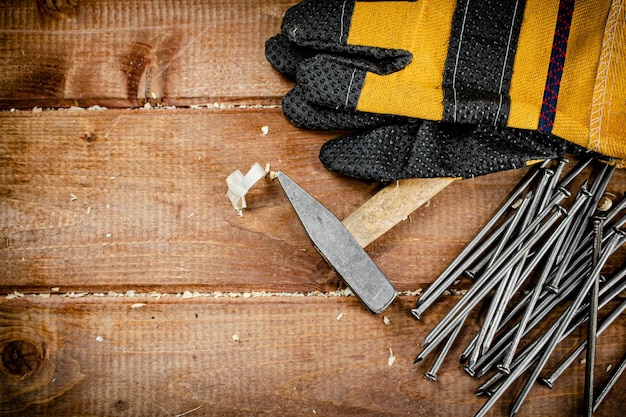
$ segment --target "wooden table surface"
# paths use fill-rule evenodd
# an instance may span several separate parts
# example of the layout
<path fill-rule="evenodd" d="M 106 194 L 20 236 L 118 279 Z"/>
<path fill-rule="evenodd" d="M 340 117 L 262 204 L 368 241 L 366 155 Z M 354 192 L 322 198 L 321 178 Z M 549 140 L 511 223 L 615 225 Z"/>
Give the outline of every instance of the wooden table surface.
<path fill-rule="evenodd" d="M 422 378 L 430 363 L 412 364 L 421 340 L 459 297 L 445 295 L 419 322 L 409 315 L 418 291 L 429 285 L 487 220 L 526 171 L 511 171 L 454 183 L 366 249 L 402 294 L 381 316 L 371 315 L 349 292 L 311 244 L 277 182 L 263 179 L 247 195 L 249 207 L 239 217 L 226 197 L 226 177 L 237 168 L 245 172 L 255 161 L 284 171 L 342 219 L 379 191 L 382 185 L 345 178 L 326 171 L 316 158 L 321 144 L 340 133 L 295 129 L 282 115 L 279 102 L 292 84 L 272 69 L 264 58 L 264 41 L 279 30 L 282 15 L 294 0 L 66 1 L 11 1 L 0 4 L 0 302 L 0 415 L 88 416 L 260 415 L 281 416 L 472 416 L 485 400 L 472 394 L 480 382 L 467 376 L 454 358 L 444 364 L 437 383 Z M 584 366 L 577 361 L 552 389 L 536 385 L 521 411 L 522 415 L 575 416 L 582 404 Z M 624 315 L 598 341 L 597 383 L 603 382 L 626 349 Z M 622 416 L 626 383 L 622 380 L 596 414 Z M 609 190 L 621 196 L 626 183 L 626 175 L 619 171 Z M 504 415 L 514 394 L 506 394 L 489 415 Z M 563 354 L 585 337 L 582 330 L 557 348 Z M 462 339 L 467 342 L 481 321 L 475 312 Z"/>

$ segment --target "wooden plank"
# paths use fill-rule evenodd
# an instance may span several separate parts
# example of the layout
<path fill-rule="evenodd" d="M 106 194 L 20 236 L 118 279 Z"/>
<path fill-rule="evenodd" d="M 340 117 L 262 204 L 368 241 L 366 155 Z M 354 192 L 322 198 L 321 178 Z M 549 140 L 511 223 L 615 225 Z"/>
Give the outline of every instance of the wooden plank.
<path fill-rule="evenodd" d="M 251 190 L 243 219 L 238 217 L 226 197 L 225 177 L 236 169 L 246 170 L 256 161 L 286 171 L 341 219 L 347 216 L 376 192 L 378 185 L 344 178 L 326 171 L 316 159 L 320 145 L 339 132 L 312 132 L 296 129 L 285 120 L 279 109 L 187 110 L 143 110 L 11 112 L 0 112 L 0 273 L 5 289 L 25 291 L 49 291 L 50 287 L 62 286 L 64 291 L 155 290 L 170 292 L 186 290 L 264 291 L 325 291 L 337 288 L 337 276 L 313 248 L 278 184 L 265 179 Z M 463 246 L 500 203 L 523 172 L 519 170 L 452 184 L 407 220 L 367 248 L 374 259 L 400 290 L 414 290 L 430 282 Z M 261 126 L 269 126 L 269 134 L 262 135 Z"/>
<path fill-rule="evenodd" d="M 264 41 L 278 32 L 284 11 L 295 2 L 282 0 L 207 0 L 161 1 L 83 0 L 72 2 L 38 1 L 9 1 L 0 6 L 0 108 L 91 106 L 125 107 L 142 106 L 146 103 L 183 106 L 208 103 L 278 104 L 290 85 L 265 61 Z M 61 11 L 51 9 L 53 4 L 78 4 Z"/>
<path fill-rule="evenodd" d="M 390 324 L 385 326 L 381 317 L 368 314 L 355 298 L 281 297 L 241 299 L 109 298 L 90 297 L 70 299 L 53 296 L 48 298 L 32 297 L 0 301 L 1 351 L 10 343 L 32 353 L 22 361 L 3 358 L 4 372 L 0 372 L 0 411 L 15 411 L 7 415 L 87 415 L 170 416 L 197 409 L 189 415 L 364 416 L 422 415 L 427 416 L 472 416 L 485 400 L 474 396 L 473 391 L 480 383 L 463 373 L 455 358 L 461 350 L 460 344 L 441 370 L 439 382 L 433 383 L 421 377 L 431 363 L 411 365 L 420 341 L 433 323 L 429 314 L 419 323 L 406 313 L 413 300 L 403 297 L 386 312 Z M 542 386 L 535 387 L 521 411 L 526 415 L 574 416 L 582 403 L 582 379 L 585 366 L 577 363 L 550 390 Z M 607 379 L 606 366 L 615 363 L 622 353 L 626 315 L 598 340 L 598 381 Z M 626 385 L 623 379 L 598 412 L 599 416 L 619 416 L 623 411 L 620 406 Z M 514 395 L 511 391 L 497 405 L 490 415 L 503 415 Z M 457 297 L 448 297 L 433 310 L 433 316 L 440 316 Z M 558 356 L 563 354 L 577 342 L 573 340 L 558 349 Z M 389 366 L 390 347 L 397 360 Z M 472 328 L 475 316 L 467 320 Z M 462 339 L 467 343 L 469 332 Z"/>

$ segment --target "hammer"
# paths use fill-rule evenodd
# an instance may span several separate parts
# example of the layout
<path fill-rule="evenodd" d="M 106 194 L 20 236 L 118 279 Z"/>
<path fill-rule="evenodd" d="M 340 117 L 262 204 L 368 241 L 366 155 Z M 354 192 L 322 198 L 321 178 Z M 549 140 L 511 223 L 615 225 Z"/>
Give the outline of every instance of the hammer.
<path fill-rule="evenodd" d="M 278 172 L 277 177 L 299 218 L 317 250 L 330 265 L 344 280 L 353 292 L 370 311 L 377 314 L 383 311 L 397 297 L 397 292 L 390 282 L 363 249 L 402 220 L 448 185 L 455 180 L 446 178 L 422 179 L 409 179 L 390 184 L 376 194 L 341 222 L 325 207 L 282 172 Z"/>

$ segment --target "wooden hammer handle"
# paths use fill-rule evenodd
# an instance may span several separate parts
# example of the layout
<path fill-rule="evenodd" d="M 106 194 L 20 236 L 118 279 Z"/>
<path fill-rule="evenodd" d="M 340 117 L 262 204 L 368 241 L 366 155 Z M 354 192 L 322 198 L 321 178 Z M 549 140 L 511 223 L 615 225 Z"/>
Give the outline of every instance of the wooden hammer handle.
<path fill-rule="evenodd" d="M 448 178 L 418 179 L 401 180 L 390 184 L 381 190 L 342 221 L 344 225 L 362 247 L 366 247 L 401 221 L 407 218 L 412 212 L 432 198 L 454 180 Z"/>

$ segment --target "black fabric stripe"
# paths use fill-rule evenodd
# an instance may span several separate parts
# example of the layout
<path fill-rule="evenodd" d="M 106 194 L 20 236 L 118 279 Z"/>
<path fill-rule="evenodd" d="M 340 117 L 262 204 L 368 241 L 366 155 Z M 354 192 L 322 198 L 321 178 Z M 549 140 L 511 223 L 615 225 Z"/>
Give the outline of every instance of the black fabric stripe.
<path fill-rule="evenodd" d="M 525 0 L 458 0 L 453 19 L 448 52 L 444 73 L 443 87 L 444 97 L 444 120 L 465 123 L 489 123 L 502 126 L 506 125 L 510 108 L 509 91 L 514 59 L 525 6 Z"/>

